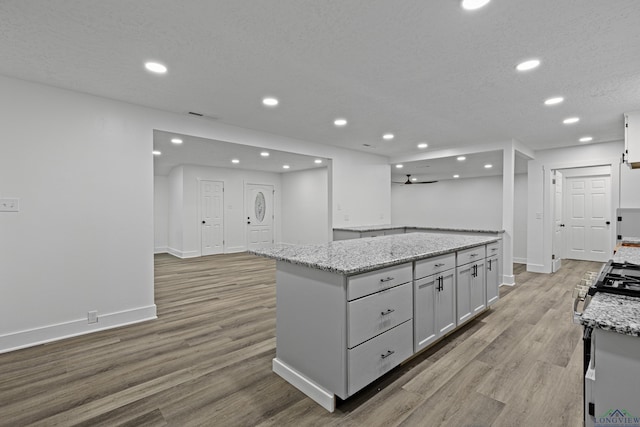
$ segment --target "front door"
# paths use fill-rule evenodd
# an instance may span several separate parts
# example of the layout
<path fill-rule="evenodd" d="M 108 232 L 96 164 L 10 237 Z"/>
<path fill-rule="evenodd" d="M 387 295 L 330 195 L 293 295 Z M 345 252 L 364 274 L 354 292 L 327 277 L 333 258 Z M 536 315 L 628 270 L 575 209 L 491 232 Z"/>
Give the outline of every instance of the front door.
<path fill-rule="evenodd" d="M 555 193 L 553 209 L 554 213 L 553 219 L 554 223 L 553 248 L 552 265 L 552 271 L 555 272 L 561 268 L 561 264 L 563 248 L 563 230 L 565 226 L 562 215 L 563 207 L 563 176 L 561 172 L 556 170 L 554 173 L 554 193 Z"/>
<path fill-rule="evenodd" d="M 610 205 L 611 179 L 609 175 L 605 176 L 566 177 L 566 184 L 565 213 L 567 233 L 564 240 L 566 245 L 565 258 L 592 261 L 605 262 L 611 257 L 610 238 Z"/>
<path fill-rule="evenodd" d="M 247 226 L 247 246 L 249 250 L 256 249 L 273 245 L 274 241 L 274 232 L 273 228 L 274 220 L 274 211 L 273 207 L 274 189 L 272 185 L 258 184 L 246 184 L 246 202 L 245 206 Z"/>
<path fill-rule="evenodd" d="M 200 183 L 200 218 L 201 240 L 201 256 L 223 253 L 224 234 L 223 231 L 223 194 L 224 189 L 223 182 L 203 180 Z"/>

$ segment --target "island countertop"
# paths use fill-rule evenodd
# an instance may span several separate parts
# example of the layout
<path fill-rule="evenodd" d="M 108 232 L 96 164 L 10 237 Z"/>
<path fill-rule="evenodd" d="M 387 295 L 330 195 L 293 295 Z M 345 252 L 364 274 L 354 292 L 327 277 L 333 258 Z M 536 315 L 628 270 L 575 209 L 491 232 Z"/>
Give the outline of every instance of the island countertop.
<path fill-rule="evenodd" d="M 405 230 L 421 230 L 458 232 L 486 233 L 495 234 L 502 234 L 504 230 L 473 229 L 457 228 L 431 227 L 426 227 L 403 225 L 391 225 L 387 224 L 385 225 L 371 225 L 347 227 L 343 227 L 333 228 L 334 231 L 368 232 L 372 231 L 389 230 L 397 230 L 401 229 Z"/>
<path fill-rule="evenodd" d="M 592 299 L 580 318 L 580 323 L 583 325 L 605 330 L 616 332 L 622 334 L 640 337 L 640 298 L 599 292 L 592 296 Z M 613 258 L 614 262 L 624 262 L 640 264 L 640 248 L 634 247 L 620 247 L 617 251 Z"/>
<path fill-rule="evenodd" d="M 249 251 L 250 253 L 312 268 L 347 275 L 353 275 L 386 267 L 431 257 L 498 241 L 498 237 L 472 236 L 428 233 L 410 233 L 369 238 L 335 241 L 324 244 L 310 245 L 278 245 L 268 248 Z"/>

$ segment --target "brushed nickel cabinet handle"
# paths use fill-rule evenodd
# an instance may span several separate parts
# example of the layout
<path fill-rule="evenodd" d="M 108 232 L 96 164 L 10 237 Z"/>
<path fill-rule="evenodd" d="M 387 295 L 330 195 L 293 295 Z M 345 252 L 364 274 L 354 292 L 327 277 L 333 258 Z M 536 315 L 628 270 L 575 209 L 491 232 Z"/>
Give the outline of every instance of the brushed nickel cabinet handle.
<path fill-rule="evenodd" d="M 435 267 L 441 267 L 445 265 L 444 263 L 439 263 L 435 264 Z"/>
<path fill-rule="evenodd" d="M 395 351 L 389 350 L 386 354 L 382 354 L 381 357 L 381 359 L 385 359 L 395 353 Z"/>
<path fill-rule="evenodd" d="M 389 277 L 381 279 L 380 280 L 381 284 L 382 283 L 394 280 L 394 277 Z"/>
<path fill-rule="evenodd" d="M 382 312 L 381 313 L 382 316 L 384 316 L 392 313 L 396 310 L 392 309 L 387 309 L 386 311 Z"/>

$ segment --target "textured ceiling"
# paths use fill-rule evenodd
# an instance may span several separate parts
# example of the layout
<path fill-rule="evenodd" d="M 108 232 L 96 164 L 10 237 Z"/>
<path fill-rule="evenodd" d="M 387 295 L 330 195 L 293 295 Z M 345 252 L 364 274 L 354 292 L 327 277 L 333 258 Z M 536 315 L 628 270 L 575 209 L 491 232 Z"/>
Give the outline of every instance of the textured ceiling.
<path fill-rule="evenodd" d="M 592 135 L 595 142 L 623 139 L 622 112 L 640 110 L 640 2 L 636 0 L 493 0 L 486 8 L 473 12 L 462 11 L 457 0 L 288 0 L 266 1 L 244 0 L 51 0 L 4 0 L 0 2 L 0 74 L 180 113 L 199 112 L 225 123 L 319 143 L 335 145 L 395 157 L 417 152 L 416 143 L 427 140 L 430 150 L 488 144 L 516 139 L 533 150 L 574 145 L 581 136 Z M 540 69 L 517 74 L 515 64 L 532 56 L 543 60 Z M 170 70 L 165 76 L 151 75 L 142 66 L 151 59 L 165 63 Z M 282 104 L 268 110 L 259 103 L 264 95 L 276 95 Z M 545 108 L 543 100 L 553 95 L 565 96 L 564 104 Z M 335 128 L 331 121 L 340 116 L 350 120 L 346 128 Z M 581 122 L 571 126 L 562 125 L 563 118 L 579 115 Z M 384 131 L 397 134 L 391 143 L 380 140 Z"/>

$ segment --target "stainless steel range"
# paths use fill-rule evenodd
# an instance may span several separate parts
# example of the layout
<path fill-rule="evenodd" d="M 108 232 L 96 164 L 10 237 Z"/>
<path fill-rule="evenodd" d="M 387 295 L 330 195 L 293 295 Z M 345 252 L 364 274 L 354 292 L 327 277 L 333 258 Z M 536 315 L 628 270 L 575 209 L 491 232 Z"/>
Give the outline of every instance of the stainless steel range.
<path fill-rule="evenodd" d="M 610 260 L 602 269 L 595 283 L 589 288 L 588 295 L 593 296 L 597 292 L 602 292 L 629 296 L 640 297 L 640 265 L 627 263 L 617 263 Z"/>

